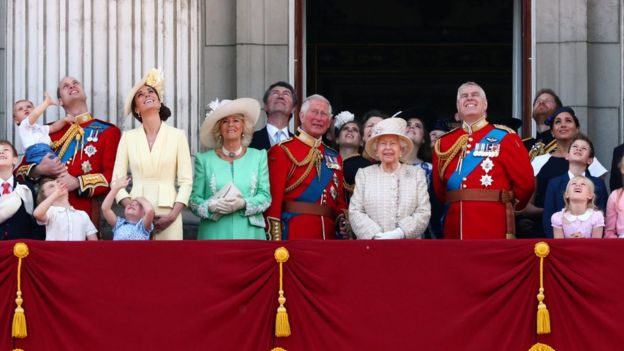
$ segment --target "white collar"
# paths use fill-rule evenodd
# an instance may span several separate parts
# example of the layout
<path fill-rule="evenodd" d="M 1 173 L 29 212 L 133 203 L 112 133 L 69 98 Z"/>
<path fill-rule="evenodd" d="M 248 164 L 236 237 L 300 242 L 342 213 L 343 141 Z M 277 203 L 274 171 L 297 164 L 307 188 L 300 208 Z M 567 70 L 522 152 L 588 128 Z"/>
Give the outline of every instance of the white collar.
<path fill-rule="evenodd" d="M 577 219 L 581 221 L 585 221 L 586 220 L 593 214 L 594 210 L 590 208 L 588 208 L 583 214 L 579 215 L 573 215 L 573 214 L 569 212 L 564 210 L 564 215 L 567 220 L 571 222 L 576 221 Z"/>
<path fill-rule="evenodd" d="M 575 177 L 575 175 L 568 170 L 568 173 L 567 171 L 569 178 L 570 179 L 571 179 Z M 586 177 L 590 176 L 587 173 L 587 169 L 582 175 Z"/>
<path fill-rule="evenodd" d="M 268 134 L 272 137 L 274 137 L 276 132 L 280 131 L 284 132 L 287 137 L 289 136 L 288 130 L 288 126 L 285 127 L 281 129 L 279 129 L 273 125 L 268 123 L 267 124 L 266 126 Z"/>
<path fill-rule="evenodd" d="M 0 185 L 6 182 L 8 182 L 12 190 L 13 189 L 15 188 L 15 178 L 12 176 L 9 177 L 9 178 L 5 180 L 1 178 L 0 179 Z M 0 190 L 2 190 L 1 187 Z"/>

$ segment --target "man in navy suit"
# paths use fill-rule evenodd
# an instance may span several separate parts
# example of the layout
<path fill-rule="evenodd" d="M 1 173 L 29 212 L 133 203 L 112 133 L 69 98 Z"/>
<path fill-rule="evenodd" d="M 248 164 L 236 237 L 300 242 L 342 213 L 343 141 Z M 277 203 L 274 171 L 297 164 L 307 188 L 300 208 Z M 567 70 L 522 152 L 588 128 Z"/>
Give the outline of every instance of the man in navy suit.
<path fill-rule="evenodd" d="M 283 81 L 279 81 L 269 86 L 263 97 L 264 107 L 267 117 L 267 125 L 254 133 L 251 143 L 249 147 L 257 149 L 268 149 L 274 145 L 293 136 L 288 129 L 289 118 L 297 105 L 297 96 L 294 89 L 289 83 Z"/>
<path fill-rule="evenodd" d="M 26 186 L 17 182 L 13 174 L 13 170 L 17 164 L 18 158 L 17 152 L 11 143 L 5 140 L 0 140 L 0 240 L 29 239 L 45 239 L 45 234 L 44 227 L 37 225 L 31 215 L 34 207 L 33 198 L 31 190 Z"/>

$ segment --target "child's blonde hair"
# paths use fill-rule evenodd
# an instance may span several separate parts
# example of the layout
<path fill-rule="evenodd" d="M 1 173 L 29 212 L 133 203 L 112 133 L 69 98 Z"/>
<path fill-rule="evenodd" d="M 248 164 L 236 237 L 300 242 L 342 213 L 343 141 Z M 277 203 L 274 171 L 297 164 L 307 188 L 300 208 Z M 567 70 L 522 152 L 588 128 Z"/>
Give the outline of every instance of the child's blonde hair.
<path fill-rule="evenodd" d="M 583 180 L 586 185 L 590 191 L 592 195 L 591 199 L 587 200 L 587 207 L 595 210 L 597 207 L 595 204 L 595 187 L 591 179 L 581 175 L 573 177 L 567 184 L 566 189 L 564 195 L 565 211 L 569 211 L 570 204 L 568 194 L 571 184 L 576 180 Z"/>

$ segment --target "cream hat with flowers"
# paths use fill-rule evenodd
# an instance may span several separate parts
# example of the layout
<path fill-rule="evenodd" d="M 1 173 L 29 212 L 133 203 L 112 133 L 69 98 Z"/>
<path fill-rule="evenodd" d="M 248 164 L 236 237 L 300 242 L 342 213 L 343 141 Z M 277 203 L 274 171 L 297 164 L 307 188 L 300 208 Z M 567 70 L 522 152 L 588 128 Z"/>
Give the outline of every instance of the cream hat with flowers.
<path fill-rule="evenodd" d="M 130 90 L 126 97 L 124 105 L 124 112 L 123 116 L 125 117 L 131 114 L 132 110 L 132 103 L 136 94 L 139 89 L 145 85 L 147 85 L 155 89 L 159 96 L 160 101 L 162 102 L 164 97 L 164 79 L 160 70 L 156 68 L 151 68 L 147 73 L 141 80 L 136 83 L 134 87 Z"/>
<path fill-rule="evenodd" d="M 403 157 L 409 154 L 413 149 L 413 143 L 406 135 L 406 131 L 407 123 L 403 118 L 391 117 L 381 121 L 374 126 L 370 137 L 365 145 L 365 149 L 368 154 L 375 159 L 379 160 L 376 154 L 377 144 L 381 136 L 388 135 L 396 135 L 401 141 L 405 143 L 406 147 L 402 155 Z"/>
<path fill-rule="evenodd" d="M 259 102 L 252 98 L 241 98 L 234 100 L 220 100 L 216 99 L 209 104 L 210 111 L 206 115 L 205 119 L 201 125 L 200 134 L 200 141 L 202 145 L 208 148 L 214 148 L 216 144 L 212 131 L 218 121 L 225 117 L 233 115 L 241 115 L 255 126 L 261 111 L 261 107 Z"/>

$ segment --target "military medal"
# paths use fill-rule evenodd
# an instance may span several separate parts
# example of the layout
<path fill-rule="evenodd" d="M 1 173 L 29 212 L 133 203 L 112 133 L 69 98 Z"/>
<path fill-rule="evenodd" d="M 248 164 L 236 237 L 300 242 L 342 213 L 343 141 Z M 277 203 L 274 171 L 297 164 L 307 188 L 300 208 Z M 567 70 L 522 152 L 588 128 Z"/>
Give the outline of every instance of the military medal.
<path fill-rule="evenodd" d="M 493 181 L 492 177 L 490 175 L 486 174 L 480 178 L 481 185 L 488 187 L 492 185 Z"/>
<path fill-rule="evenodd" d="M 337 197 L 337 191 L 335 187 L 333 186 L 331 186 L 330 189 L 330 193 L 331 195 L 333 200 L 335 201 Z"/>
<path fill-rule="evenodd" d="M 92 167 L 89 161 L 87 160 L 88 161 L 84 161 L 81 165 L 82 170 L 84 174 L 86 174 L 92 171 Z"/>
<path fill-rule="evenodd" d="M 340 170 L 340 166 L 336 157 L 328 155 L 325 155 L 326 164 L 329 169 L 335 169 Z"/>
<path fill-rule="evenodd" d="M 494 166 L 494 164 L 492 160 L 488 157 L 481 163 L 481 167 L 484 171 L 486 174 L 490 172 Z"/>
<path fill-rule="evenodd" d="M 333 177 L 333 182 L 336 187 L 338 187 L 339 183 L 338 185 L 338 177 L 334 172 Z"/>
<path fill-rule="evenodd" d="M 93 138 L 93 142 L 97 142 L 99 140 L 98 136 L 99 132 L 99 130 L 97 130 L 96 129 L 95 134 Z"/>
<path fill-rule="evenodd" d="M 86 153 L 88 157 L 92 157 L 97 151 L 96 147 L 94 145 L 90 144 L 84 148 L 84 152 Z M 89 138 L 91 138 L 90 136 Z"/>

